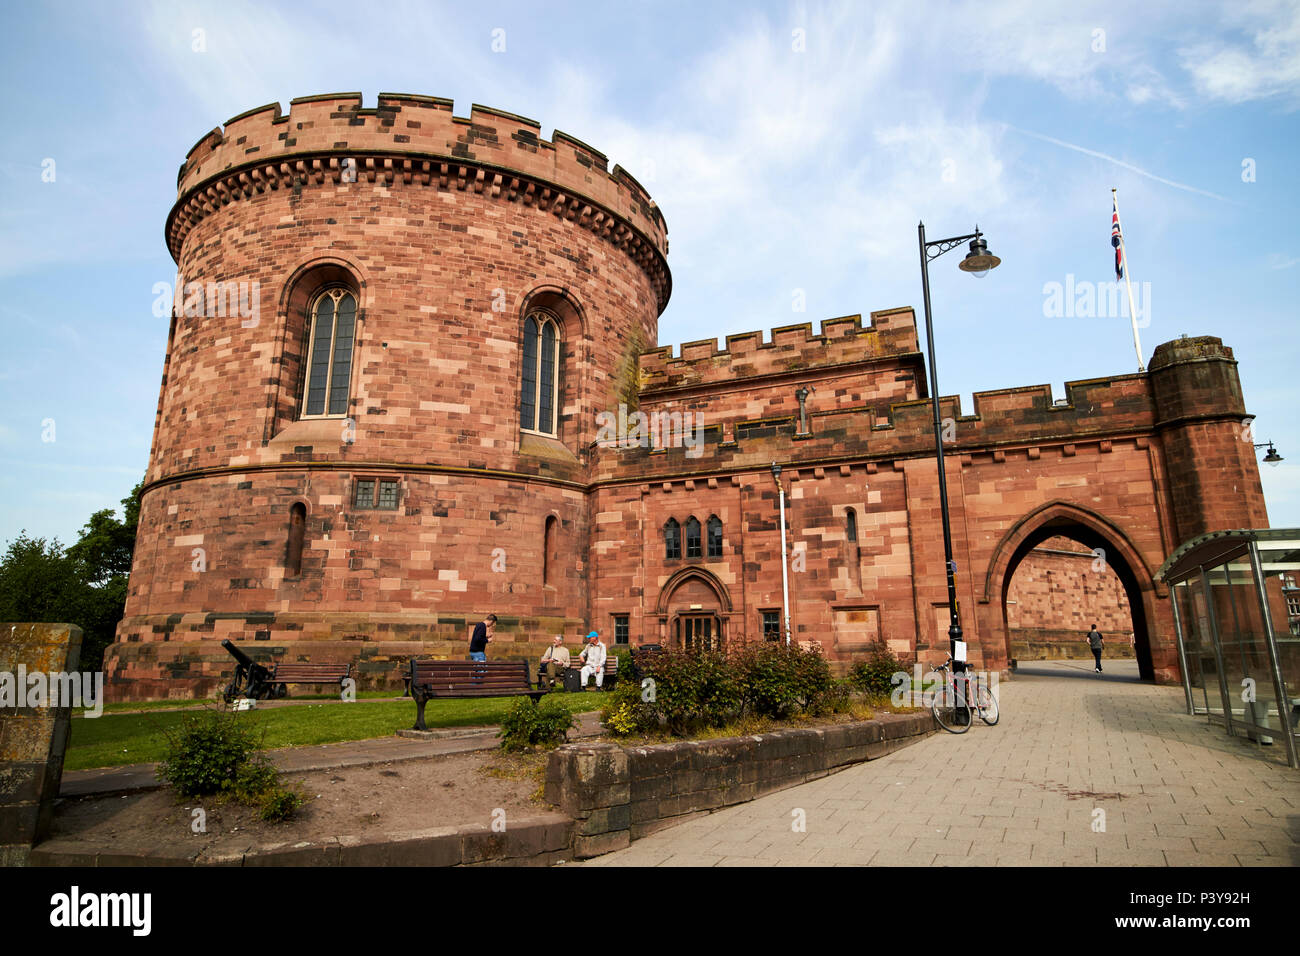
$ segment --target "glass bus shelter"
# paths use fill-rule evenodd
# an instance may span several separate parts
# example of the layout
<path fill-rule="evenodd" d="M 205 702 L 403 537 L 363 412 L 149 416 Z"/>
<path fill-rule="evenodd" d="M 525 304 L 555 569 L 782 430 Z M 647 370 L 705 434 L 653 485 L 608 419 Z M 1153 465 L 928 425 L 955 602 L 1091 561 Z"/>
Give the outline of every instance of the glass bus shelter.
<path fill-rule="evenodd" d="M 1223 726 L 1229 735 L 1248 737 L 1263 746 L 1284 746 L 1289 766 L 1298 768 L 1296 731 L 1300 707 L 1300 529 L 1251 529 L 1211 532 L 1189 540 L 1176 549 L 1156 574 L 1171 588 L 1179 654 L 1189 714 L 1203 714 Z"/>

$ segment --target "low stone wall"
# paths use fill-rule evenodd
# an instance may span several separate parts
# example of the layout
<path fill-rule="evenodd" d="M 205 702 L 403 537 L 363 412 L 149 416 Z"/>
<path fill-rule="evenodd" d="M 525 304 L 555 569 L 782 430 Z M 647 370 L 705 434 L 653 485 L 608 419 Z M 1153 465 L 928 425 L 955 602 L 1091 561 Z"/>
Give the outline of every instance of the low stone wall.
<path fill-rule="evenodd" d="M 511 821 L 505 830 L 495 831 L 486 825 L 479 824 L 359 837 L 343 836 L 319 842 L 288 843 L 217 852 L 174 846 L 135 851 L 98 845 L 69 837 L 57 837 L 32 848 L 29 863 L 35 866 L 181 866 L 204 865 L 227 866 L 332 866 L 440 867 L 489 865 L 496 866 L 547 866 L 570 859 L 572 821 L 554 812 Z"/>
<path fill-rule="evenodd" d="M 545 799 L 574 819 L 573 858 L 587 858 L 628 846 L 632 841 L 697 814 L 743 802 L 825 776 L 856 763 L 877 758 L 923 738 L 936 730 L 931 713 L 887 714 L 873 720 L 803 729 L 790 729 L 743 737 L 626 748 L 610 743 L 564 745 L 552 753 L 546 770 Z"/>

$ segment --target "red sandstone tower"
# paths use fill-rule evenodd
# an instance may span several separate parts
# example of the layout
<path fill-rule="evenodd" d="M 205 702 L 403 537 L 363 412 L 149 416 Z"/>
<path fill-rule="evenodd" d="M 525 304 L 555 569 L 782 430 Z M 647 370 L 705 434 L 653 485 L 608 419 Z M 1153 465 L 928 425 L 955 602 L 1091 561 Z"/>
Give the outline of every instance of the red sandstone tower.
<path fill-rule="evenodd" d="M 376 109 L 363 109 L 357 93 L 295 99 L 287 116 L 274 104 L 235 117 L 200 140 L 185 159 L 165 236 L 180 270 L 128 603 L 106 666 L 119 692 L 142 696 L 176 689 L 175 677 L 217 679 L 230 669 L 218 639 L 296 643 L 312 659 L 370 662 L 430 649 L 462 653 L 467 628 L 491 610 L 502 616 L 501 633 L 576 633 L 586 617 L 588 509 L 583 480 L 597 413 L 634 388 L 637 354 L 657 341 L 657 320 L 670 294 L 665 220 L 643 187 L 594 149 L 557 131 L 549 143 L 532 120 L 475 105 L 468 119 L 454 117 L 450 100 L 382 94 Z"/>

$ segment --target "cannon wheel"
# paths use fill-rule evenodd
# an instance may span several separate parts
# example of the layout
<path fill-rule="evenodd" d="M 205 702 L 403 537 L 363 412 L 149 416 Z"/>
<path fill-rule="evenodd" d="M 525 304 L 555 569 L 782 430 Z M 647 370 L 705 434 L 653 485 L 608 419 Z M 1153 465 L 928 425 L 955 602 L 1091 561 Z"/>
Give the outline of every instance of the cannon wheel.
<path fill-rule="evenodd" d="M 224 688 L 222 694 L 225 703 L 230 704 L 238 695 L 238 686 L 239 682 L 236 680 L 232 680 Z"/>

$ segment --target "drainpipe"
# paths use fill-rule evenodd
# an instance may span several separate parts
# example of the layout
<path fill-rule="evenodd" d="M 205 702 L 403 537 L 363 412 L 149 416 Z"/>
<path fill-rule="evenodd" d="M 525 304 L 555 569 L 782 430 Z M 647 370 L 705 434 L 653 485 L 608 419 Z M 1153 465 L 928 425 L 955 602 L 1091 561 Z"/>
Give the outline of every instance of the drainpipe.
<path fill-rule="evenodd" d="M 789 608 L 789 598 L 787 564 L 787 542 L 784 497 L 784 490 L 780 480 L 781 465 L 773 461 L 771 468 L 774 480 L 777 484 L 780 505 L 781 552 L 782 560 L 783 602 L 785 641 L 787 648 L 791 642 L 791 628 Z"/>

